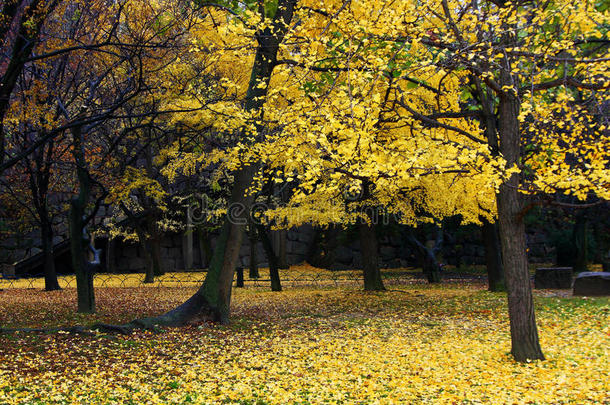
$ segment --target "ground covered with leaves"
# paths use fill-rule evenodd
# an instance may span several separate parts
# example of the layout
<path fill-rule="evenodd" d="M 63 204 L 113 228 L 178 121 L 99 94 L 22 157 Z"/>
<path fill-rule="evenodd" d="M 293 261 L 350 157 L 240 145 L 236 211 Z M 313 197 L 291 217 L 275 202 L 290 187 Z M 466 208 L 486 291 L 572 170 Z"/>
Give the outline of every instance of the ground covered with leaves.
<path fill-rule="evenodd" d="M 138 332 L 128 336 L 87 336 L 64 333 L 21 333 L 0 335 L 0 403 L 14 404 L 29 403 L 133 403 L 239 403 L 243 404 L 328 403 L 597 403 L 610 403 L 610 301 L 606 298 L 576 298 L 557 296 L 553 293 L 537 294 L 536 300 L 542 346 L 548 360 L 521 365 L 511 361 L 505 295 L 486 292 L 482 283 L 455 283 L 431 286 L 418 280 L 390 285 L 390 292 L 364 293 L 356 286 L 324 287 L 291 287 L 279 293 L 260 286 L 234 290 L 232 325 L 203 324 L 156 333 Z M 156 314 L 176 306 L 193 293 L 193 287 L 129 288 L 97 288 L 98 315 L 76 315 L 74 288 L 52 293 L 28 289 L 0 290 L 0 326 L 33 327 L 127 321 L 139 316 Z"/>

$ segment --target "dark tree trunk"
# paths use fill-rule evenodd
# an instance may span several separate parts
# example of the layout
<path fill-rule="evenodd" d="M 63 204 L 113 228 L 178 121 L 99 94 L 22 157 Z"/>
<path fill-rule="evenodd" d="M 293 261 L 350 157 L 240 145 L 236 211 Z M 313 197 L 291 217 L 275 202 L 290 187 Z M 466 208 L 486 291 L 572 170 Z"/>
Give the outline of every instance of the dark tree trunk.
<path fill-rule="evenodd" d="M 83 219 L 84 208 L 79 204 L 78 199 L 72 199 L 69 222 L 71 245 L 72 263 L 76 275 L 77 291 L 77 311 L 80 313 L 95 313 L 95 302 L 93 284 L 93 269 L 89 264 L 86 257 L 86 249 L 88 241 L 84 234 L 85 225 Z"/>
<path fill-rule="evenodd" d="M 238 288 L 244 288 L 244 276 L 243 267 L 237 267 L 236 270 L 237 275 L 236 284 L 235 286 Z"/>
<path fill-rule="evenodd" d="M 324 229 L 316 229 L 314 237 L 311 243 L 307 258 L 307 262 L 313 266 L 322 268 L 331 269 L 335 261 L 335 253 L 338 246 L 338 237 L 340 233 L 340 229 L 336 225 L 331 225 Z"/>
<path fill-rule="evenodd" d="M 151 237 L 143 242 L 141 245 L 145 257 L 146 265 L 146 274 L 145 278 L 144 283 L 153 283 L 155 278 L 164 274 L 161 263 L 160 250 L 160 242 L 159 238 L 155 237 Z"/>
<path fill-rule="evenodd" d="M 198 239 L 200 258 L 200 262 L 201 268 L 209 268 L 209 261 L 212 255 L 212 251 L 210 243 L 210 239 L 208 233 L 201 227 L 197 227 L 198 235 Z"/>
<path fill-rule="evenodd" d="M 426 249 L 423 254 L 423 261 L 422 266 L 423 272 L 426 278 L 429 283 L 439 283 L 442 281 L 441 272 L 441 268 L 439 263 L 431 249 L 427 248 Z"/>
<path fill-rule="evenodd" d="M 281 269 L 288 269 L 289 265 L 287 259 L 287 232 L 285 229 L 277 230 L 278 236 L 278 267 Z"/>
<path fill-rule="evenodd" d="M 374 224 L 361 218 L 358 225 L 363 265 L 364 285 L 364 290 L 369 291 L 380 291 L 385 290 L 383 283 L 379 266 L 378 247 L 378 242 Z"/>
<path fill-rule="evenodd" d="M 53 231 L 50 223 L 43 223 L 41 227 L 42 245 L 44 260 L 44 266 L 45 288 L 46 291 L 52 291 L 61 289 L 59 285 L 56 272 L 53 248 Z"/>
<path fill-rule="evenodd" d="M 525 227 L 522 212 L 522 199 L 519 193 L 519 178 L 518 174 L 513 174 L 500 188 L 497 198 L 500 236 L 502 247 L 502 257 L 507 289 L 512 348 L 511 352 L 517 361 L 544 359 L 540 346 L 535 317 L 529 270 L 526 252 Z M 499 128 L 500 150 L 507 163 L 509 169 L 517 164 L 520 154 L 520 139 L 518 115 L 519 111 L 519 100 L 511 95 L 506 93 L 501 96 L 499 106 Z M 510 77 L 503 77 L 503 83 L 510 84 Z M 508 72 L 503 72 L 504 76 L 508 76 Z"/>
<path fill-rule="evenodd" d="M 495 223 L 491 223 L 484 219 L 481 230 L 485 253 L 486 266 L 488 278 L 488 290 L 494 292 L 506 291 L 502 263 L 501 249 L 498 232 L 498 227 Z"/>
<path fill-rule="evenodd" d="M 421 242 L 416 234 L 417 230 L 410 231 L 409 239 L 414 249 L 416 255 L 421 265 L 423 273 L 429 283 L 439 283 L 442 281 L 441 270 L 441 266 L 436 256 L 436 250 L 440 250 L 443 242 L 443 232 L 442 228 L 439 228 L 434 247 L 428 247 L 425 242 Z M 427 235 L 422 230 L 420 236 L 427 240 Z"/>
<path fill-rule="evenodd" d="M 114 239 L 108 239 L 106 254 L 106 271 L 110 273 L 117 273 L 116 260 L 115 256 L 116 242 Z"/>
<path fill-rule="evenodd" d="M 71 205 L 69 217 L 70 246 L 71 248 L 72 262 L 76 276 L 78 309 L 78 313 L 94 313 L 96 309 L 95 304 L 93 281 L 93 273 L 94 267 L 87 261 L 86 252 L 89 242 L 88 236 L 86 232 L 85 213 L 91 191 L 91 185 L 87 171 L 82 142 L 82 131 L 81 127 L 75 127 L 72 129 L 73 137 L 73 153 L 75 160 L 79 189 L 78 194 L 71 199 Z"/>
<path fill-rule="evenodd" d="M 155 273 L 154 272 L 154 266 L 151 247 L 150 242 L 145 233 L 141 225 L 136 223 L 135 227 L 139 242 L 141 251 L 145 261 L 145 274 L 144 283 L 148 284 L 154 282 Z"/>
<path fill-rule="evenodd" d="M 249 231 L 248 229 L 249 237 L 250 256 L 249 263 L 249 279 L 258 279 L 260 276 L 258 267 L 257 252 L 257 243 L 258 241 L 256 235 L 256 229 L 252 222 L 249 225 Z"/>
<path fill-rule="evenodd" d="M 579 273 L 588 271 L 588 222 L 584 212 L 578 212 L 576 215 L 573 231 L 573 241 L 576 251 L 576 255 L 574 263 L 574 272 Z"/>
<path fill-rule="evenodd" d="M 162 234 L 158 226 L 158 215 L 152 214 L 146 217 L 146 223 L 150 236 L 147 241 L 149 248 L 152 269 L 152 273 L 155 277 L 165 274 L 162 264 L 161 257 L 161 240 Z"/>
<path fill-rule="evenodd" d="M 262 225 L 256 225 L 259 237 L 261 241 L 269 263 L 269 267 L 271 283 L 271 291 L 282 291 L 281 283 L 279 275 L 278 260 L 276 256 L 269 236 L 264 226 Z"/>
<path fill-rule="evenodd" d="M 161 276 L 165 274 L 162 264 L 161 255 L 161 236 L 157 234 L 152 237 L 150 241 L 151 251 L 151 255 L 153 267 L 153 274 L 156 276 Z"/>
<path fill-rule="evenodd" d="M 154 283 L 154 270 L 152 260 L 152 256 L 145 241 L 139 243 L 145 260 L 145 277 L 143 282 L 146 284 Z"/>

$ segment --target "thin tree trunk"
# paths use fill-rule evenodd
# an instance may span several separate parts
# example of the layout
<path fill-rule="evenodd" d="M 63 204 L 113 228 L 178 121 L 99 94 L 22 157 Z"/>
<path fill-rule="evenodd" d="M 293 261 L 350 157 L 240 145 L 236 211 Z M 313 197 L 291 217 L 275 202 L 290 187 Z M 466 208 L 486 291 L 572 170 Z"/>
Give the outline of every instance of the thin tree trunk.
<path fill-rule="evenodd" d="M 149 214 L 146 219 L 146 223 L 150 236 L 147 241 L 147 244 L 149 248 L 152 270 L 152 274 L 155 276 L 160 276 L 165 274 L 162 264 L 161 257 L 161 237 L 162 235 L 158 225 L 157 215 L 153 214 Z"/>
<path fill-rule="evenodd" d="M 584 212 L 577 212 L 573 232 L 573 242 L 576 249 L 576 255 L 574 265 L 574 272 L 578 273 L 588 271 L 588 222 Z"/>
<path fill-rule="evenodd" d="M 497 200 L 502 257 L 507 289 L 512 348 L 511 353 L 517 361 L 544 359 L 540 346 L 535 317 L 529 270 L 526 252 L 525 226 L 522 214 L 522 200 L 518 190 L 519 184 L 519 174 L 512 174 L 509 180 L 501 185 Z M 509 94 L 502 94 L 499 105 L 499 123 L 500 150 L 507 163 L 507 168 L 511 168 L 517 164 L 520 154 L 520 140 L 518 116 L 520 107 L 518 99 Z M 503 83 L 510 84 L 509 72 L 503 71 Z"/>
<path fill-rule="evenodd" d="M 95 313 L 95 301 L 93 283 L 93 271 L 94 267 L 89 265 L 86 256 L 86 250 L 89 243 L 88 236 L 86 232 L 85 213 L 91 191 L 91 185 L 87 171 L 82 142 L 82 128 L 78 126 L 72 129 L 73 137 L 73 154 L 75 159 L 79 190 L 78 194 L 71 199 L 71 207 L 69 217 L 69 231 L 70 233 L 72 262 L 76 276 L 78 311 L 80 313 Z"/>
<path fill-rule="evenodd" d="M 441 268 L 439 263 L 431 249 L 426 248 L 423 253 L 423 260 L 422 269 L 424 274 L 426 278 L 429 283 L 439 283 L 442 281 L 441 272 Z"/>
<path fill-rule="evenodd" d="M 264 226 L 262 225 L 256 225 L 256 228 L 264 249 L 269 263 L 269 267 L 271 283 L 271 291 L 282 291 L 281 282 L 279 275 L 278 260 L 276 255 L 273 249 L 273 246 L 269 236 Z"/>
<path fill-rule="evenodd" d="M 250 222 L 248 231 L 249 235 L 250 258 L 249 261 L 249 279 L 258 279 L 260 276 L 258 267 L 257 252 L 257 244 L 256 229 L 253 223 Z"/>
<path fill-rule="evenodd" d="M 151 251 L 151 257 L 152 261 L 153 273 L 156 276 L 161 276 L 165 274 L 162 264 L 161 255 L 161 240 L 160 235 L 156 234 L 149 240 Z"/>
<path fill-rule="evenodd" d="M 360 219 L 358 227 L 359 229 L 360 243 L 363 263 L 364 283 L 364 290 L 369 291 L 380 291 L 385 290 L 383 283 L 379 266 L 378 249 L 378 242 L 374 224 L 370 223 L 363 219 Z"/>
<path fill-rule="evenodd" d="M 110 273 L 117 273 L 117 270 L 115 256 L 116 243 L 114 239 L 109 238 L 107 244 L 106 259 L 106 263 L 107 271 Z"/>
<path fill-rule="evenodd" d="M 420 241 L 417 236 L 415 231 L 411 231 L 409 235 L 409 239 L 412 245 L 415 249 L 415 253 L 420 263 L 424 275 L 429 283 L 439 283 L 442 281 L 441 272 L 441 265 L 437 259 L 435 250 L 442 245 L 442 229 L 439 229 L 436 243 L 434 248 L 430 248 Z M 425 233 L 422 237 L 426 238 Z"/>
<path fill-rule="evenodd" d="M 42 241 L 42 246 L 44 258 L 45 291 L 50 291 L 59 290 L 61 289 L 58 282 L 55 265 L 55 261 L 53 249 L 53 231 L 50 223 L 46 223 L 41 225 Z"/>
<path fill-rule="evenodd" d="M 140 223 L 136 222 L 134 225 L 142 253 L 144 257 L 145 263 L 145 277 L 143 282 L 147 284 L 154 282 L 155 273 L 154 272 L 154 266 L 152 254 L 152 250 L 150 247 L 150 243 L 149 239 L 146 235 L 145 232 Z"/>
<path fill-rule="evenodd" d="M 278 233 L 278 267 L 281 269 L 287 269 L 290 267 L 287 260 L 287 232 L 285 229 L 281 229 L 277 231 Z"/>
<path fill-rule="evenodd" d="M 193 230 L 191 225 L 189 225 L 186 230 L 182 236 L 182 247 L 184 267 L 185 271 L 190 271 L 193 267 Z"/>
<path fill-rule="evenodd" d="M 200 256 L 200 263 L 201 267 L 205 269 L 209 267 L 209 261 L 212 255 L 210 242 L 209 237 L 206 231 L 204 231 L 203 227 L 197 227 L 198 236 L 198 240 Z"/>
<path fill-rule="evenodd" d="M 491 223 L 484 219 L 481 230 L 484 248 L 485 250 L 485 256 L 488 279 L 488 290 L 494 292 L 506 291 L 502 263 L 501 249 L 498 232 L 498 227 L 495 223 Z"/>

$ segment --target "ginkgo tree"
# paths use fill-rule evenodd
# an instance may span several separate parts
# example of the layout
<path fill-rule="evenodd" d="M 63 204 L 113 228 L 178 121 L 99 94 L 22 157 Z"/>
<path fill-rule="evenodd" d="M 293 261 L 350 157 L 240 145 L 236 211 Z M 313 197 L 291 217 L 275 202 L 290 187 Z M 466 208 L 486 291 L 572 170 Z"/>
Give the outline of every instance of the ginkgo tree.
<path fill-rule="evenodd" d="M 455 212 L 476 223 L 476 215 L 492 212 L 498 179 L 507 176 L 497 190 L 497 208 L 508 292 L 513 356 L 518 360 L 543 358 L 537 335 L 526 254 L 523 194 L 540 195 L 562 192 L 584 200 L 593 195 L 608 200 L 609 175 L 607 122 L 602 103 L 608 96 L 608 14 L 597 4 L 566 2 L 539 3 L 443 2 L 400 4 L 408 9 L 397 10 L 395 3 L 366 7 L 353 3 L 330 26 L 333 36 L 321 40 L 322 46 L 297 53 L 299 60 L 287 62 L 295 68 L 304 67 L 300 77 L 305 89 L 315 88 L 302 99 L 292 100 L 283 89 L 278 90 L 286 100 L 284 111 L 307 111 L 308 116 L 281 121 L 285 124 L 272 147 L 262 146 L 261 154 L 294 172 L 302 179 L 302 194 L 296 194 L 291 204 L 302 209 L 309 205 L 313 216 L 325 216 L 320 207 L 330 206 L 326 218 L 345 214 L 335 192 L 351 180 L 373 181 L 380 205 L 418 221 L 426 211 L 437 219 Z M 319 70 L 325 73 L 312 83 L 306 81 Z M 396 19 L 390 30 L 383 17 Z M 403 16 L 407 22 L 402 27 L 395 16 Z M 283 156 L 290 156 L 286 165 Z"/>
<path fill-rule="evenodd" d="M 397 93 L 399 83 L 422 83 L 417 77 L 399 75 L 391 65 L 394 61 L 407 59 L 406 47 L 385 39 L 413 29 L 414 24 L 405 19 L 396 24 L 396 16 L 410 14 L 414 5 L 406 2 L 389 8 L 367 27 L 377 9 L 350 2 L 337 3 L 321 9 L 316 2 L 280 3 L 277 9 L 246 10 L 232 13 L 213 10 L 206 16 L 214 27 L 193 33 L 194 52 L 203 52 L 219 77 L 217 88 L 207 92 L 209 98 L 216 92 L 236 95 L 235 99 L 223 99 L 215 103 L 207 103 L 201 112 L 175 118 L 213 128 L 224 137 L 238 136 L 234 148 L 194 158 L 191 154 L 184 156 L 183 168 L 202 161 L 221 162 L 235 173 L 234 195 L 231 204 L 240 207 L 246 216 L 253 191 L 261 187 L 268 174 L 257 171 L 263 161 L 267 171 L 276 169 L 284 173 L 275 180 L 298 181 L 298 189 L 287 205 L 269 213 L 289 225 L 307 222 L 322 224 L 354 222 L 371 223 L 366 211 L 382 207 L 399 216 L 402 222 L 411 224 L 461 212 L 466 221 L 476 222 L 481 215 L 492 218 L 494 210 L 494 194 L 503 177 L 503 159 L 493 157 L 486 146 L 477 144 L 467 130 L 480 131 L 478 123 L 467 116 L 461 129 L 445 126 L 422 125 L 410 111 L 434 112 L 428 104 L 434 101 L 426 87 L 412 86 L 410 100 Z M 205 283 L 200 291 L 181 308 L 146 322 L 172 324 L 199 317 L 203 308 L 210 312 L 201 315 L 226 320 L 236 251 L 242 232 L 241 218 L 233 215 L 226 225 Z M 201 91 L 171 101 L 178 109 L 201 104 Z M 362 192 L 364 183 L 372 187 L 348 208 L 341 197 L 346 190 Z M 434 83 L 444 78 L 432 64 L 420 74 L 430 76 Z M 448 109 L 460 103 L 459 95 L 444 102 L 442 108 Z M 290 10 L 294 22 L 292 28 L 286 26 L 284 10 Z M 249 80 L 242 74 L 247 63 L 252 63 L 252 74 Z M 451 89 L 459 89 L 459 78 L 453 78 L 446 86 Z M 456 192 L 438 199 L 451 185 Z"/>
<path fill-rule="evenodd" d="M 417 17 L 427 22 L 427 34 L 420 37 L 423 51 L 446 75 L 463 77 L 462 96 L 467 104 L 458 112 L 471 111 L 476 113 L 484 131 L 483 143 L 488 145 L 493 154 L 504 157 L 511 173 L 509 179 L 501 185 L 497 197 L 498 216 L 511 323 L 512 352 L 517 360 L 542 359 L 535 320 L 526 252 L 524 217 L 528 205 L 524 204 L 524 194 L 545 196 L 557 192 L 573 195 L 582 200 L 593 197 L 609 199 L 609 156 L 610 144 L 607 131 L 608 117 L 598 113 L 609 91 L 608 70 L 609 64 L 607 36 L 609 17 L 602 4 L 588 1 L 518 2 L 465 2 L 445 0 L 439 3 L 427 3 L 419 7 Z M 446 92 L 437 92 L 439 98 L 447 97 Z"/>
<path fill-rule="evenodd" d="M 588 3 L 548 2 L 543 4 L 500 2 L 342 2 L 333 3 L 299 2 L 292 27 L 271 59 L 274 73 L 250 90 L 261 90 L 258 116 L 240 113 L 238 105 L 218 110 L 232 118 L 221 123 L 225 132 L 238 124 L 257 136 L 242 131 L 244 142 L 259 136 L 251 147 L 239 147 L 224 157 L 242 173 L 251 172 L 246 178 L 238 177 L 236 190 L 258 184 L 252 170 L 260 159 L 298 178 L 299 190 L 287 205 L 270 213 L 287 219 L 325 223 L 354 221 L 366 206 L 382 206 L 409 224 L 460 213 L 465 221 L 478 222 L 481 217 L 499 217 L 511 322 L 512 352 L 517 360 L 543 358 L 538 341 L 526 255 L 522 195 L 560 191 L 583 198 L 590 194 L 608 198 L 608 142 L 604 120 L 591 112 L 607 94 L 607 13 Z M 348 211 L 340 195 L 347 188 L 360 189 L 369 181 L 374 186 L 358 209 Z M 240 26 L 241 18 L 230 19 L 224 30 L 248 36 L 248 25 Z M 268 44 L 268 37 L 258 37 L 258 52 Z M 588 106 L 573 101 L 576 93 L 590 102 Z M 554 113 L 564 118 L 558 123 L 548 117 Z M 240 192 L 235 201 L 244 202 Z M 248 56 L 247 46 L 239 50 Z"/>

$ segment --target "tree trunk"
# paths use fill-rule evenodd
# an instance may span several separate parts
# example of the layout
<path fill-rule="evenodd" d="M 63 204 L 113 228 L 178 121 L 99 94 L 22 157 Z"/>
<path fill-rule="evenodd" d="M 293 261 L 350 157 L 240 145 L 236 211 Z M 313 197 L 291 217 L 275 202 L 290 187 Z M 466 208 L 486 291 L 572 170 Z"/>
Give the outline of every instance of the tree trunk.
<path fill-rule="evenodd" d="M 165 274 L 162 264 L 161 255 L 161 240 L 160 235 L 156 234 L 150 239 L 151 258 L 152 260 L 153 274 L 156 276 L 161 276 Z"/>
<path fill-rule="evenodd" d="M 574 263 L 574 272 L 579 273 L 588 271 L 588 228 L 587 219 L 584 212 L 577 212 L 573 232 L 573 241 L 576 251 L 576 255 Z"/>
<path fill-rule="evenodd" d="M 276 256 L 269 236 L 264 226 L 262 225 L 256 225 L 256 228 L 264 249 L 269 263 L 269 267 L 271 283 L 271 291 L 282 291 L 281 283 L 279 275 L 278 262 L 277 256 Z"/>
<path fill-rule="evenodd" d="M 85 213 L 91 191 L 91 185 L 87 171 L 82 142 L 82 128 L 78 126 L 72 129 L 73 137 L 73 154 L 75 159 L 79 190 L 77 195 L 72 198 L 69 219 L 70 246 L 71 248 L 72 262 L 76 276 L 78 311 L 80 313 L 95 313 L 95 303 L 93 283 L 93 268 L 87 260 L 86 255 L 86 250 L 89 243 L 88 236 L 86 232 Z"/>
<path fill-rule="evenodd" d="M 154 270 L 152 260 L 152 256 L 145 241 L 140 244 L 144 256 L 145 262 L 145 277 L 143 282 L 146 284 L 154 283 Z"/>
<path fill-rule="evenodd" d="M 107 243 L 106 258 L 106 271 L 109 273 L 117 273 L 116 263 L 115 256 L 116 243 L 114 239 L 109 238 Z"/>
<path fill-rule="evenodd" d="M 193 239 L 192 226 L 189 225 L 184 233 L 182 237 L 182 246 L 184 267 L 185 271 L 190 271 L 193 267 Z"/>
<path fill-rule="evenodd" d="M 49 291 L 59 290 L 61 289 L 59 285 L 56 272 L 53 248 L 53 232 L 51 224 L 47 220 L 47 224 L 43 223 L 41 227 L 42 245 L 44 260 L 45 291 Z"/>
<path fill-rule="evenodd" d="M 277 231 L 278 235 L 278 254 L 277 252 L 278 260 L 278 267 L 281 269 L 288 269 L 289 265 L 287 259 L 287 232 L 284 228 Z"/>
<path fill-rule="evenodd" d="M 140 244 L 140 248 L 144 257 L 145 263 L 145 277 L 143 282 L 146 284 L 153 283 L 155 275 L 154 270 L 154 266 L 152 254 L 152 250 L 150 244 L 149 238 L 146 236 L 145 232 L 140 223 L 136 223 L 134 226 L 138 237 L 138 240 Z"/>
<path fill-rule="evenodd" d="M 441 272 L 441 267 L 432 250 L 428 248 L 426 248 L 423 253 L 423 258 L 422 269 L 424 274 L 426 278 L 429 283 L 439 283 L 442 281 Z"/>
<path fill-rule="evenodd" d="M 260 276 L 258 267 L 257 254 L 257 246 L 256 229 L 253 223 L 250 222 L 248 231 L 249 235 L 250 258 L 249 261 L 249 279 L 258 279 Z"/>
<path fill-rule="evenodd" d="M 200 258 L 200 262 L 201 268 L 205 269 L 209 267 L 209 261 L 212 255 L 210 241 L 209 236 L 202 226 L 197 228 L 198 235 L 198 239 Z"/>
<path fill-rule="evenodd" d="M 254 166 L 243 166 L 235 175 L 234 187 L 231 200 L 234 206 L 240 208 L 239 212 L 233 212 L 233 216 L 227 219 L 216 245 L 205 281 L 194 297 L 196 302 L 205 302 L 197 312 L 212 315 L 212 320 L 218 321 L 222 323 L 229 323 L 231 291 L 235 268 L 238 258 L 243 236 L 243 232 L 249 216 L 249 210 L 254 196 L 245 193 L 250 185 L 256 171 Z"/>
<path fill-rule="evenodd" d="M 422 268 L 423 273 L 429 283 L 439 283 L 442 281 L 441 272 L 441 265 L 437 259 L 435 250 L 441 248 L 443 237 L 443 232 L 442 228 L 439 228 L 437 238 L 434 247 L 429 247 L 424 243 L 419 240 L 415 230 L 411 231 L 408 237 L 414 249 L 415 253 Z M 427 236 L 424 231 L 422 231 L 420 237 L 427 238 Z"/>
<path fill-rule="evenodd" d="M 378 247 L 378 242 L 374 224 L 361 218 L 359 222 L 359 234 L 363 265 L 364 281 L 364 291 L 380 291 L 385 290 L 381 276 L 381 273 L 379 268 Z"/>
<path fill-rule="evenodd" d="M 505 273 L 508 301 L 512 348 L 511 353 L 517 361 L 544 359 L 539 343 L 538 333 L 536 324 L 528 263 L 526 253 L 525 226 L 522 213 L 522 201 L 518 190 L 519 186 L 519 174 L 513 174 L 508 181 L 501 185 L 497 200 L 500 236 L 502 251 L 503 266 Z M 507 163 L 507 168 L 511 168 L 517 164 L 520 154 L 520 139 L 518 115 L 520 106 L 518 99 L 506 92 L 500 97 L 499 110 L 499 128 L 500 150 Z M 503 78 L 503 83 L 510 84 L 510 76 Z M 507 76 L 510 72 L 503 72 L 503 76 Z"/>
<path fill-rule="evenodd" d="M 498 232 L 498 227 L 495 223 L 491 223 L 484 219 L 481 230 L 485 252 L 485 256 L 488 279 L 488 290 L 494 292 L 506 291 L 502 263 L 501 249 Z"/>
<path fill-rule="evenodd" d="M 93 284 L 93 274 L 86 258 L 86 251 L 87 241 L 83 234 L 84 229 L 83 216 L 84 207 L 79 202 L 77 198 L 71 200 L 71 207 L 69 219 L 69 223 L 71 246 L 72 263 L 76 275 L 77 291 L 77 311 L 80 313 L 95 313 L 95 302 Z"/>

